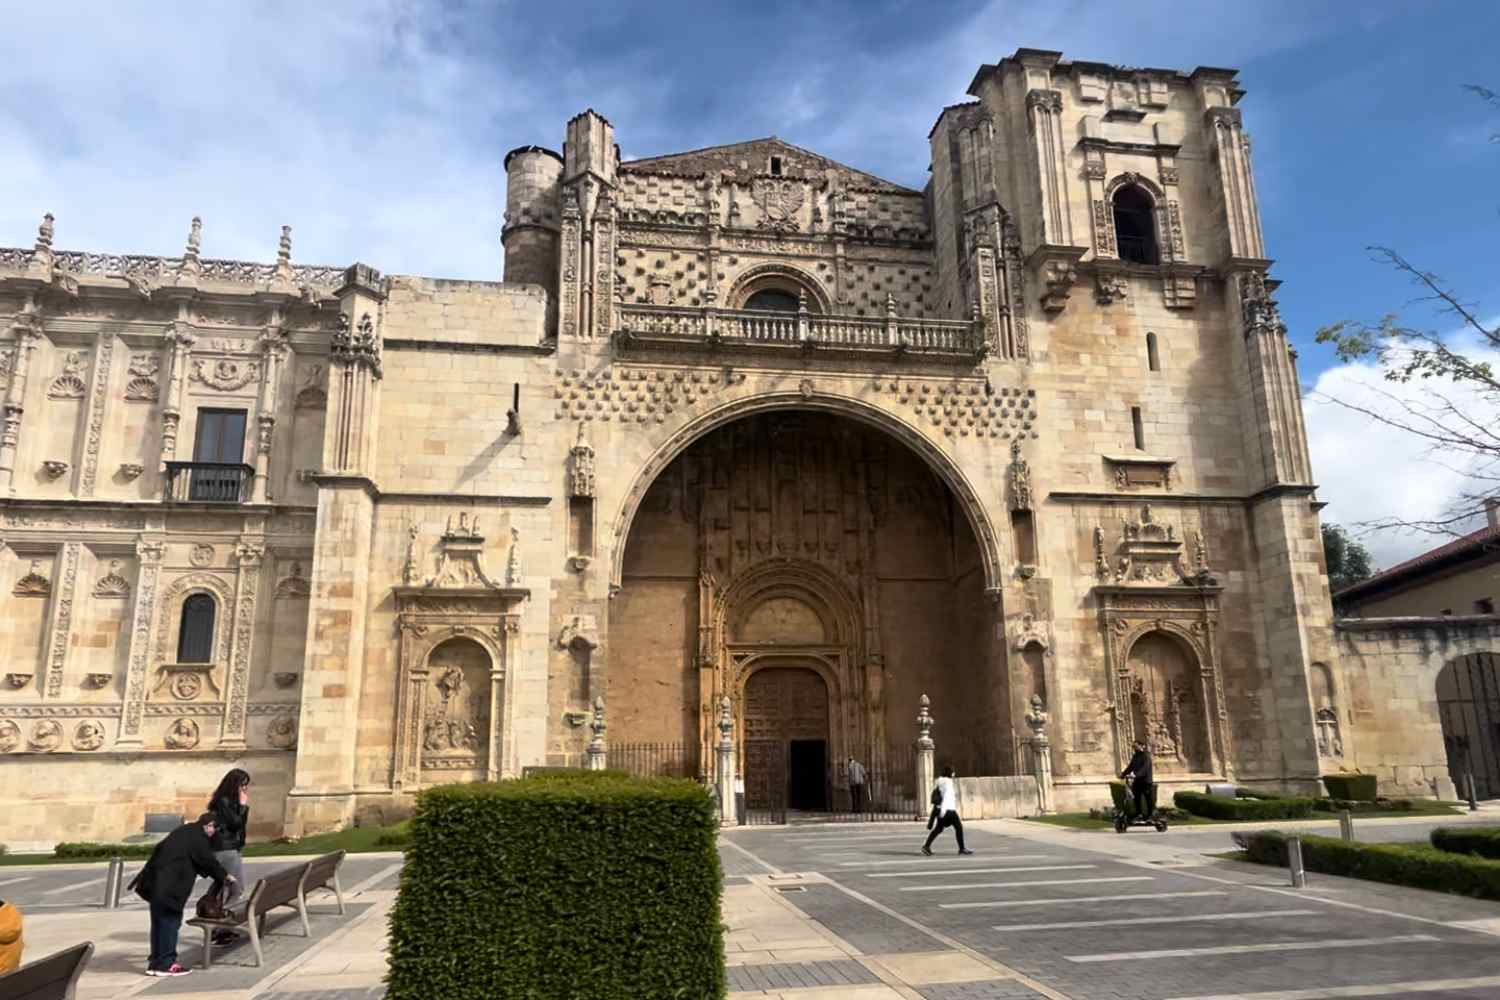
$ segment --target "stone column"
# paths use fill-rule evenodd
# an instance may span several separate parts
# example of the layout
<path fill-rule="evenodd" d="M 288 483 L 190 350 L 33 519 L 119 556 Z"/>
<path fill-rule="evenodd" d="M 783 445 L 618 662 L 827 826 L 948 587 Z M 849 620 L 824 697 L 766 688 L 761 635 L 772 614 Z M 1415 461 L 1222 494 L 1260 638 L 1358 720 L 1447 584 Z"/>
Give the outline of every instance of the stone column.
<path fill-rule="evenodd" d="M 604 717 L 604 699 L 600 696 L 595 699 L 593 710 L 593 717 L 590 725 L 592 736 L 587 748 L 587 770 L 604 771 L 607 765 L 607 751 L 605 741 L 606 724 Z"/>
<path fill-rule="evenodd" d="M 930 700 L 924 693 L 919 700 L 919 712 L 917 718 L 918 735 L 915 742 L 916 752 L 915 780 L 916 796 L 919 812 L 918 819 L 924 818 L 928 805 L 928 798 L 935 783 L 935 744 L 930 733 L 935 722 L 930 712 Z"/>
<path fill-rule="evenodd" d="M 138 572 L 129 638 L 128 667 L 120 728 L 116 738 L 116 746 L 142 746 L 142 720 L 150 655 L 149 649 L 160 571 L 166 545 L 158 539 L 142 539 L 137 542 Z"/>
<path fill-rule="evenodd" d="M 264 329 L 260 338 L 262 353 L 262 365 L 256 416 L 257 432 L 252 499 L 253 503 L 268 503 L 272 498 L 269 491 L 269 465 L 273 443 L 279 382 L 287 344 L 277 315 Z"/>
<path fill-rule="evenodd" d="M 1038 804 L 1041 814 L 1053 813 L 1054 809 L 1052 765 L 1050 758 L 1050 742 L 1046 733 L 1048 717 L 1039 694 L 1031 697 L 1031 708 L 1025 718 L 1028 726 L 1032 732 L 1031 745 L 1033 756 L 1033 770 L 1038 786 Z"/>
<path fill-rule="evenodd" d="M 3 428 L 0 432 L 0 493 L 14 493 L 13 476 L 25 399 L 31 355 L 41 337 L 41 323 L 36 313 L 27 311 L 14 319 L 12 326 L 15 347 L 10 366 L 10 376 L 6 389 L 3 411 Z"/>
<path fill-rule="evenodd" d="M 721 699 L 718 725 L 720 737 L 717 746 L 717 764 L 715 777 L 719 799 L 721 826 L 733 826 L 737 824 L 735 793 L 735 758 L 734 725 L 730 698 L 726 695 Z"/>
<path fill-rule="evenodd" d="M 223 749 L 240 749 L 246 746 L 248 693 L 257 615 L 257 598 L 265 548 L 263 539 L 244 537 L 236 545 L 237 567 L 230 648 L 230 661 L 226 689 L 226 707 L 219 745 Z"/>
<path fill-rule="evenodd" d="M 197 340 L 192 329 L 185 319 L 186 309 L 184 305 L 181 316 L 170 325 L 165 339 L 172 346 L 167 355 L 165 382 L 166 388 L 161 414 L 160 464 L 165 484 L 165 463 L 175 460 L 185 381 L 191 350 Z"/>

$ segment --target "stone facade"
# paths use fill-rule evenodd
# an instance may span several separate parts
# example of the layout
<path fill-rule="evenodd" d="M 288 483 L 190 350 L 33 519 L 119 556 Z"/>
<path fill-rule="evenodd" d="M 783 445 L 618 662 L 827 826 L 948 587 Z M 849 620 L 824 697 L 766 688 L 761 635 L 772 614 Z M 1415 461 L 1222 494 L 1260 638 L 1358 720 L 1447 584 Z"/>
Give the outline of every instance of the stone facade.
<path fill-rule="evenodd" d="M 971 102 L 942 110 L 930 135 L 932 181 L 912 191 L 772 138 L 622 164 L 609 121 L 589 110 L 567 124 L 562 154 L 527 145 L 506 157 L 505 282 L 454 281 L 293 264 L 288 229 L 274 265 L 206 259 L 197 220 L 179 258 L 55 251 L 50 216 L 31 249 L 0 250 L 5 422 L 0 447 L 8 681 L 0 691 L 0 766 L 36 779 L 3 783 L 0 840 L 17 843 L 113 836 L 139 829 L 142 811 L 197 807 L 218 769 L 241 760 L 287 809 L 257 808 L 260 829 L 296 835 L 401 812 L 424 784 L 515 775 L 531 764 L 583 764 L 601 697 L 611 744 L 673 744 L 692 773 L 711 775 L 719 700 L 730 697 L 741 772 L 752 789 L 786 746 L 814 744 L 824 764 L 911 739 L 917 699 L 929 695 L 939 750 L 999 775 L 1017 771 L 1033 697 L 1046 706 L 1057 807 L 1097 801 L 1137 734 L 1152 740 L 1167 783 L 1218 777 L 1306 788 L 1322 770 L 1309 668 L 1317 662 L 1342 691 L 1293 357 L 1273 301 L 1234 73 L 1127 70 L 1024 49 L 975 75 Z"/>

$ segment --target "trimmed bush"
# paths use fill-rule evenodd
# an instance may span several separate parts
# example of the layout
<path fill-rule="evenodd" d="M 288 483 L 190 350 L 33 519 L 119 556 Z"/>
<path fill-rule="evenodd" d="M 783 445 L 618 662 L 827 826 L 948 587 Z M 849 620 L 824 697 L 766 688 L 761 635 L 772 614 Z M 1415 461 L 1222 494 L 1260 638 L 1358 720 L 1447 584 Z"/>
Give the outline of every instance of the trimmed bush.
<path fill-rule="evenodd" d="M 1336 838 L 1301 836 L 1304 867 L 1310 871 L 1500 901 L 1500 861 L 1468 855 L 1451 853 L 1420 844 L 1391 844 L 1348 842 Z M 1235 836 L 1253 862 L 1286 866 L 1286 834 L 1279 831 L 1262 831 Z"/>
<path fill-rule="evenodd" d="M 1200 792 L 1181 791 L 1174 794 L 1174 802 L 1176 806 L 1195 815 L 1218 820 L 1249 821 L 1304 818 L 1310 816 L 1313 810 L 1313 800 L 1305 798 L 1284 798 L 1270 799 L 1228 798 L 1208 795 Z"/>
<path fill-rule="evenodd" d="M 616 773 L 572 772 L 502 782 L 441 786 L 420 793 L 398 897 L 390 918 L 389 1000 L 585 997 L 612 1000 L 645 997 L 695 1000 L 724 997 L 726 982 L 720 904 L 722 876 L 716 847 L 717 813 L 709 792 L 694 782 L 676 779 L 636 779 Z"/>
<path fill-rule="evenodd" d="M 1415 801 L 1408 799 L 1378 799 L 1371 801 L 1343 799 L 1321 798 L 1315 801 L 1315 809 L 1324 812 L 1335 812 L 1346 811 L 1357 813 L 1410 812 L 1416 808 Z"/>
<path fill-rule="evenodd" d="M 1321 779 L 1328 793 L 1329 798 L 1362 801 L 1374 801 L 1377 797 L 1377 777 L 1372 774 L 1359 774 L 1350 773 L 1324 775 Z"/>
<path fill-rule="evenodd" d="M 53 855 L 57 858 L 90 859 L 106 859 L 116 857 L 132 859 L 141 858 L 149 858 L 155 847 L 155 843 L 136 844 L 79 842 L 64 842 L 54 846 Z"/>
<path fill-rule="evenodd" d="M 1444 851 L 1468 855 L 1475 855 L 1491 859 L 1500 860 L 1500 827 L 1461 826 L 1459 827 L 1440 827 L 1431 831 L 1429 837 L 1434 848 Z"/>
<path fill-rule="evenodd" d="M 1236 798 L 1243 799 L 1277 800 L 1286 797 L 1282 795 L 1259 789 L 1237 786 L 1234 790 Z"/>

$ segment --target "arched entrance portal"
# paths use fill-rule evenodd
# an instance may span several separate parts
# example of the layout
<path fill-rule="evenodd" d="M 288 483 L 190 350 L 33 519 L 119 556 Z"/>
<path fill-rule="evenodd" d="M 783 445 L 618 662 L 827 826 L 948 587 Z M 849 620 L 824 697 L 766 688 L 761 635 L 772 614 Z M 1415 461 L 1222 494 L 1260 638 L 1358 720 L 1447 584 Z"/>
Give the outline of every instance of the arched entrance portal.
<path fill-rule="evenodd" d="M 1211 770 L 1207 725 L 1202 708 L 1204 697 L 1201 672 L 1191 651 L 1168 633 L 1152 630 L 1139 637 L 1130 649 L 1128 679 L 1132 729 L 1136 739 L 1144 738 L 1149 745 L 1157 768 L 1168 773 L 1201 773 Z"/>
<path fill-rule="evenodd" d="M 791 800 L 813 809 L 847 803 L 846 759 L 889 760 L 891 746 L 910 751 L 917 700 L 929 695 L 956 765 L 970 774 L 1011 773 L 1011 698 L 1004 635 L 994 627 L 1001 609 L 986 596 L 986 562 L 963 505 L 924 459 L 886 431 L 823 409 L 757 412 L 706 431 L 665 466 L 635 508 L 621 558 L 620 587 L 610 607 L 608 696 L 612 744 L 653 742 L 691 746 L 701 776 L 711 768 L 719 700 L 729 696 L 737 724 L 740 770 L 751 798 L 785 780 Z M 780 777 L 765 770 L 777 758 L 785 763 Z"/>
<path fill-rule="evenodd" d="M 1469 654 L 1451 661 L 1442 668 L 1435 683 L 1443 737 L 1447 751 L 1450 774 L 1461 795 L 1466 793 L 1465 777 L 1472 772 L 1477 797 L 1481 799 L 1500 797 L 1500 654 L 1486 652 Z"/>
<path fill-rule="evenodd" d="M 804 666 L 765 667 L 752 673 L 743 688 L 744 749 L 747 808 L 768 809 L 784 801 L 789 808 L 797 810 L 826 810 L 830 800 L 826 777 L 831 758 L 830 702 L 827 684 L 815 670 Z"/>

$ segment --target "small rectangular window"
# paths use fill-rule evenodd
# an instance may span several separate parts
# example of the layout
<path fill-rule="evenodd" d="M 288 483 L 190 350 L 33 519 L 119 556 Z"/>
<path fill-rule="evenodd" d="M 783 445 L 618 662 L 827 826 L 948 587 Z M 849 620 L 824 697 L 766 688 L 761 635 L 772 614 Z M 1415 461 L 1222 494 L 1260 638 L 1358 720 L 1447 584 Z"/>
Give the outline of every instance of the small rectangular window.
<path fill-rule="evenodd" d="M 1134 441 L 1134 445 L 1137 450 L 1145 451 L 1145 444 L 1142 413 L 1140 406 L 1135 406 L 1131 408 L 1131 416 Z"/>
<path fill-rule="evenodd" d="M 770 159 L 770 173 L 774 176 L 780 176 L 782 171 L 782 162 L 780 156 L 772 156 Z"/>
<path fill-rule="evenodd" d="M 197 416 L 197 425 L 193 460 L 197 462 L 235 464 L 243 462 L 246 415 L 246 410 L 200 409 Z"/>
<path fill-rule="evenodd" d="M 1489 598 L 1484 598 L 1474 601 L 1476 614 L 1491 615 L 1495 613 L 1495 604 L 1493 599 Z"/>
<path fill-rule="evenodd" d="M 1158 349 L 1158 340 L 1155 332 L 1147 332 L 1147 341 L 1148 367 L 1151 372 L 1160 371 L 1160 363 Z"/>

